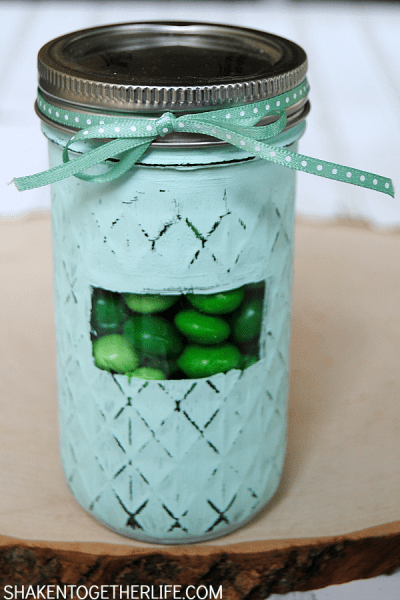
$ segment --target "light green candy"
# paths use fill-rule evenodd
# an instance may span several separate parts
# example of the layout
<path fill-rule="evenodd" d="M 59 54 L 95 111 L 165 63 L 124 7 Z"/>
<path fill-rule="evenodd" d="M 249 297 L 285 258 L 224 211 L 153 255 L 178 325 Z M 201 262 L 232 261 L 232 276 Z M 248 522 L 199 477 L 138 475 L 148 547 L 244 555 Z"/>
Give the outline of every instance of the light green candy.
<path fill-rule="evenodd" d="M 177 300 L 179 296 L 175 295 L 162 295 L 158 294 L 154 295 L 148 294 L 140 294 L 128 293 L 124 295 L 126 303 L 131 310 L 143 314 L 148 314 L 161 312 L 166 310 L 172 306 Z"/>
<path fill-rule="evenodd" d="M 127 341 L 122 335 L 116 334 L 112 334 L 101 337 L 93 342 L 93 355 L 96 366 L 101 369 L 109 371 L 114 371 L 120 373 L 125 373 L 129 371 L 134 371 L 138 366 L 140 361 L 136 353 L 131 347 Z"/>
<path fill-rule="evenodd" d="M 142 379 L 153 380 L 162 380 L 166 379 L 165 374 L 159 369 L 154 368 L 150 367 L 140 367 L 131 373 L 127 374 L 129 378 L 133 377 Z"/>

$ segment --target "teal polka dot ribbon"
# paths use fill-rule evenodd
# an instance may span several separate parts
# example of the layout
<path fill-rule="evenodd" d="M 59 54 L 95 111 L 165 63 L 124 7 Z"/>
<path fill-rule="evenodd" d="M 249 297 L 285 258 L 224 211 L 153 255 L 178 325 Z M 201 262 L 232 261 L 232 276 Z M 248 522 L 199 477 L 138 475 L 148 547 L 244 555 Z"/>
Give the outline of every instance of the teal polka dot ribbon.
<path fill-rule="evenodd" d="M 283 166 L 327 178 L 368 188 L 394 196 L 393 184 L 391 180 L 376 174 L 313 158 L 268 144 L 269 140 L 281 133 L 286 125 L 286 109 L 305 97 L 310 89 L 306 80 L 290 91 L 261 102 L 227 108 L 176 116 L 168 111 L 158 118 L 134 118 L 80 113 L 61 109 L 48 103 L 39 93 L 37 103 L 38 110 L 48 119 L 56 123 L 70 126 L 79 129 L 68 141 L 63 151 L 63 163 L 43 172 L 13 179 L 18 190 L 22 191 L 50 184 L 71 176 L 93 182 L 108 182 L 117 179 L 136 164 L 156 138 L 174 132 L 203 134 L 224 141 L 252 155 Z M 69 151 L 77 141 L 94 140 L 108 140 L 102 144 L 70 160 Z M 118 159 L 109 162 L 109 171 L 100 175 L 91 175 L 84 172 L 88 169 L 109 159 Z M 264 116 L 276 116 L 277 120 L 264 126 L 255 126 Z"/>

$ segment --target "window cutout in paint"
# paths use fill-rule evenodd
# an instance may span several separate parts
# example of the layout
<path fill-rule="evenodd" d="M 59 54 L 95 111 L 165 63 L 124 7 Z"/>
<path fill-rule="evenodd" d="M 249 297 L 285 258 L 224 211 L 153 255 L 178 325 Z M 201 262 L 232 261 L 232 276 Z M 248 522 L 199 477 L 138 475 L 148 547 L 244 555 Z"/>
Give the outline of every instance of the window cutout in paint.
<path fill-rule="evenodd" d="M 205 378 L 234 369 L 246 369 L 260 359 L 260 339 L 265 291 L 265 281 L 213 294 L 182 294 L 176 295 L 156 294 L 119 293 L 97 288 L 92 289 L 91 334 L 94 362 L 99 369 L 147 380 L 184 379 Z"/>

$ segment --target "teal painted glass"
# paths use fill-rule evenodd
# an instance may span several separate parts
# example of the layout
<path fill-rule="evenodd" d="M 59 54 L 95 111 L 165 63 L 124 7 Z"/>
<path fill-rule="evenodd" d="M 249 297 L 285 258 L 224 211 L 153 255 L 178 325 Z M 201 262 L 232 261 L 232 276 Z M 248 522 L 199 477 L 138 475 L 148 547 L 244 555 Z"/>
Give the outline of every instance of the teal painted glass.
<path fill-rule="evenodd" d="M 150 146 L 137 163 L 113 181 L 96 181 L 109 168 L 104 163 L 90 168 L 91 181 L 72 176 L 52 184 L 52 209 L 61 453 L 66 479 L 77 501 L 96 519 L 119 534 L 140 540 L 168 544 L 193 543 L 225 535 L 248 522 L 269 502 L 279 486 L 285 452 L 286 436 L 295 182 L 295 171 L 204 136 L 181 138 L 175 136 Z M 297 142 L 304 130 L 305 102 L 290 125 L 270 141 L 276 148 L 296 152 Z M 50 167 L 59 166 L 71 133 L 46 122 L 41 125 L 49 143 Z M 219 48 L 233 44 L 230 28 L 201 25 L 225 41 Z M 71 159 L 99 146 L 92 140 L 75 144 Z M 233 81 L 239 78 L 240 61 L 230 60 Z M 282 41 L 282 70 L 301 68 L 287 62 Z M 232 28 L 249 46 L 252 42 L 243 29 Z M 194 60 L 190 40 L 186 64 Z M 257 68 L 255 56 L 244 69 Z M 221 298 L 230 300 L 223 309 L 218 303 Z M 97 299 L 109 301 L 105 308 Z M 228 63 L 220 57 L 224 70 Z"/>

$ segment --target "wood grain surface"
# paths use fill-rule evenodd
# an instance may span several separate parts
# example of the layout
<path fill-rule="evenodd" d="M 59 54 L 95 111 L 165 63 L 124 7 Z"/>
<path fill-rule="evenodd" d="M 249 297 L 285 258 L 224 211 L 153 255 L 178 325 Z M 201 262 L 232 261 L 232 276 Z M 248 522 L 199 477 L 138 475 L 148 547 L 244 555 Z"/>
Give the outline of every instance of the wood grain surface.
<path fill-rule="evenodd" d="M 0 355 L 0 485 L 0 584 L 91 583 L 151 584 L 168 583 L 186 585 L 219 582 L 227 599 L 266 599 L 269 594 L 311 589 L 394 571 L 400 564 L 400 372 L 398 365 L 400 334 L 399 310 L 400 272 L 398 264 L 400 236 L 394 233 L 379 233 L 363 227 L 297 223 L 296 242 L 288 451 L 283 478 L 277 494 L 267 508 L 247 526 L 229 536 L 197 546 L 162 547 L 128 540 L 102 527 L 78 506 L 68 489 L 59 464 L 52 299 L 50 221 L 46 214 L 19 221 L 9 221 L 0 223 L 0 326 L 1 334 Z"/>

